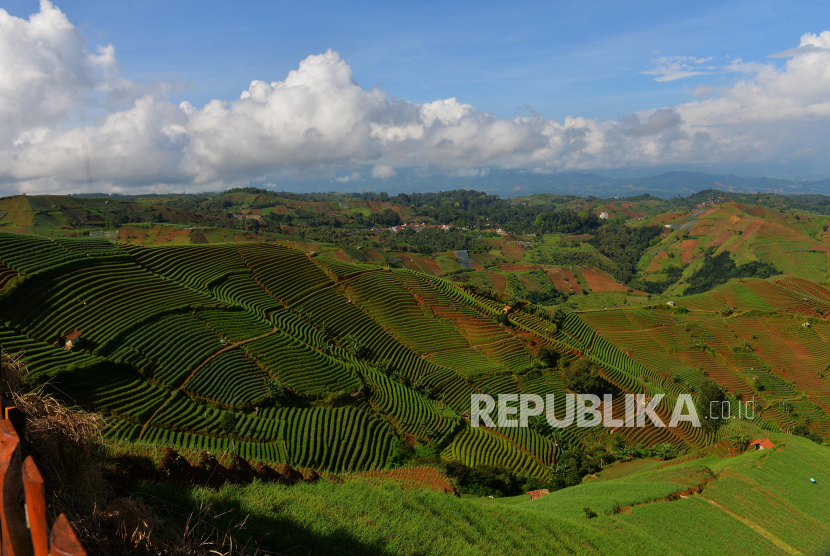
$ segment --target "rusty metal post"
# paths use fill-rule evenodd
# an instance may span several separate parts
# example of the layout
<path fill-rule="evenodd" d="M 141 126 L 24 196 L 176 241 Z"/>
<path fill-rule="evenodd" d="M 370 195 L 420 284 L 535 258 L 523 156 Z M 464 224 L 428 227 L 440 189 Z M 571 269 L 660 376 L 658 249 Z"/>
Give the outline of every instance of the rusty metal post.
<path fill-rule="evenodd" d="M 10 420 L 2 419 L 0 423 L 0 531 L 2 535 L 2 556 L 26 556 L 30 555 L 29 542 L 29 535 L 26 525 L 26 519 L 24 509 L 21 503 L 23 495 L 22 468 L 18 436 Z"/>
<path fill-rule="evenodd" d="M 22 475 L 26 501 L 26 514 L 34 552 L 34 556 L 48 556 L 48 530 L 46 518 L 46 508 L 43 487 L 43 479 L 33 459 L 30 455 L 23 462 Z"/>

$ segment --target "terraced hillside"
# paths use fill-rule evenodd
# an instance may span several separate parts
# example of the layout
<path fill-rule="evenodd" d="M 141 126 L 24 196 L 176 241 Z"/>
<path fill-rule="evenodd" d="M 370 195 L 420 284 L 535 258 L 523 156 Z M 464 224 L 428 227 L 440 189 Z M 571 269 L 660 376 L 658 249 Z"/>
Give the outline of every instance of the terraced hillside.
<path fill-rule="evenodd" d="M 512 307 L 507 326 L 498 322 L 505 305 L 433 275 L 367 263 L 353 264 L 271 243 L 143 247 L 94 239 L 48 239 L 0 233 L 0 269 L 21 276 L 0 293 L 0 341 L 6 350 L 26 350 L 33 378 L 78 403 L 108 415 L 110 439 L 212 451 L 233 450 L 246 459 L 333 471 L 367 471 L 387 467 L 401 443 L 433 445 L 443 457 L 471 464 L 501 464 L 527 474 L 544 476 L 557 455 L 556 444 L 575 446 L 607 433 L 605 429 L 568 428 L 559 436 L 525 428 L 471 428 L 461 415 L 469 409 L 471 393 L 561 395 L 568 391 L 562 367 L 543 365 L 537 356 L 540 347 L 552 348 L 564 363 L 587 357 L 601 368 L 603 377 L 621 391 L 666 395 L 658 411 L 667 420 L 678 394 L 692 393 L 705 374 L 726 386 L 731 393 L 764 400 L 754 424 L 774 431 L 802 423 L 823 434 L 830 432 L 830 390 L 824 377 L 830 351 L 830 327 L 823 316 L 830 314 L 830 291 L 820 284 L 794 279 L 738 283 L 683 302 L 685 313 L 660 307 L 569 314 L 559 327 L 549 312 L 527 304 Z M 688 426 L 677 428 L 620 428 L 628 443 L 704 446 L 730 433 L 728 427 L 712 438 Z M 69 351 L 55 345 L 59 337 L 74 328 L 84 335 Z M 612 412 L 622 417 L 623 407 L 615 402 Z M 727 303 L 737 307 L 724 317 Z"/>
<path fill-rule="evenodd" d="M 827 256 L 830 251 L 830 238 L 827 215 L 801 213 L 733 202 L 727 202 L 719 205 L 703 207 L 687 212 L 666 213 L 637 223 L 645 225 L 657 224 L 670 228 L 670 232 L 660 244 L 649 250 L 640 262 L 640 270 L 651 279 L 660 279 L 670 266 L 688 265 L 684 273 L 687 277 L 701 263 L 705 250 L 718 253 L 726 251 L 734 255 L 737 264 L 757 261 L 774 264 L 782 273 L 817 281 L 826 281 L 830 275 Z"/>

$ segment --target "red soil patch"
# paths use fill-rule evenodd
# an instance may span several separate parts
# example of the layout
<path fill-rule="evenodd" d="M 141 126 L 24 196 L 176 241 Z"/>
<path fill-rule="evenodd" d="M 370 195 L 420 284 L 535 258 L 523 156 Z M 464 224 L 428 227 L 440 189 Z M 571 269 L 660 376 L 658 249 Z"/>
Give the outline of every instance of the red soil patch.
<path fill-rule="evenodd" d="M 408 269 L 418 272 L 422 272 L 422 271 L 417 262 L 413 260 L 409 254 L 401 252 L 396 252 L 396 254 L 404 263 Z"/>
<path fill-rule="evenodd" d="M 584 268 L 583 271 L 586 279 L 591 290 L 596 292 L 627 291 L 627 287 L 617 282 L 611 278 L 593 269 L 588 268 Z"/>
<path fill-rule="evenodd" d="M 563 293 L 567 293 L 569 289 L 568 284 L 564 282 L 562 273 L 561 269 L 549 269 L 545 271 L 551 281 L 557 289 Z"/>
<path fill-rule="evenodd" d="M 504 241 L 502 248 L 502 251 L 505 256 L 511 258 L 521 260 L 523 259 L 523 255 L 526 251 L 526 250 L 513 241 Z"/>
<path fill-rule="evenodd" d="M 341 250 L 337 250 L 332 253 L 332 254 L 335 259 L 341 261 L 349 263 L 353 262 L 352 261 L 352 259 L 342 251 Z"/>
<path fill-rule="evenodd" d="M 742 239 L 746 240 L 750 238 L 758 231 L 763 227 L 764 221 L 762 220 L 754 220 L 742 230 Z"/>
<path fill-rule="evenodd" d="M 424 256 L 423 261 L 429 269 L 433 275 L 439 276 L 443 274 L 438 263 L 434 259 L 425 257 Z"/>
<path fill-rule="evenodd" d="M 505 293 L 506 289 L 506 280 L 504 276 L 500 274 L 496 273 L 489 273 L 489 277 L 490 277 L 494 285 L 499 293 Z"/>
<path fill-rule="evenodd" d="M 577 294 L 580 295 L 583 293 L 580 287 L 577 283 L 576 279 L 570 269 L 562 269 L 562 273 L 564 277 L 568 279 L 567 285 Z"/>
<path fill-rule="evenodd" d="M 578 240 L 587 239 L 593 237 L 589 234 L 582 234 L 578 235 L 563 237 L 563 240 Z"/>
<path fill-rule="evenodd" d="M 681 242 L 681 263 L 688 263 L 691 259 L 693 255 L 698 243 L 698 239 L 686 239 Z"/>
<path fill-rule="evenodd" d="M 382 255 L 375 250 L 376 249 L 368 248 L 362 250 L 363 254 L 367 256 L 373 263 L 382 265 L 385 264 L 385 260 Z"/>
<path fill-rule="evenodd" d="M 706 245 L 706 249 L 713 246 L 720 246 L 731 238 L 734 234 L 728 231 L 724 231 L 714 238 L 711 242 Z"/>
<path fill-rule="evenodd" d="M 533 283 L 525 276 L 519 276 L 520 281 L 531 291 L 538 291 L 538 287 Z"/>
<path fill-rule="evenodd" d="M 410 468 L 401 468 L 390 470 L 369 471 L 340 476 L 344 482 L 357 480 L 373 482 L 393 482 L 405 490 L 412 490 L 426 488 L 449 494 L 456 494 L 456 490 L 445 476 L 432 467 L 412 467 Z"/>
<path fill-rule="evenodd" d="M 669 259 L 668 253 L 665 251 L 660 251 L 654 258 L 646 269 L 649 272 L 659 272 L 661 269 L 660 259 Z"/>

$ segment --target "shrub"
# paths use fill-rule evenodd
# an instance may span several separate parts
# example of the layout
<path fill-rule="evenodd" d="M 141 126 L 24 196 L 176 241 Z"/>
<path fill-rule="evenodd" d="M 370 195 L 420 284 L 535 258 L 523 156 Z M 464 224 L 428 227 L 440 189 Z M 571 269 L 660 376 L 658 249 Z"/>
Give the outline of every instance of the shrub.
<path fill-rule="evenodd" d="M 613 393 L 614 389 L 602 376 L 600 373 L 599 367 L 586 358 L 581 358 L 570 365 L 566 371 L 566 382 L 569 389 L 577 393 L 584 394 L 594 394 L 600 396 L 607 393 Z"/>

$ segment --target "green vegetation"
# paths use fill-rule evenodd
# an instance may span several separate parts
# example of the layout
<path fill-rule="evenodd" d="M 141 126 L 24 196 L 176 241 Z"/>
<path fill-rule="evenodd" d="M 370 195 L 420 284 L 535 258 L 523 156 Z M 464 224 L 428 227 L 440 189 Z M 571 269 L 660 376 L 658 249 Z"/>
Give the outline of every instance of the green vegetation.
<path fill-rule="evenodd" d="M 781 450 L 754 452 L 731 458 L 708 457 L 660 469 L 650 461 L 628 473 L 616 463 L 600 473 L 598 479 L 530 501 L 526 495 L 509 498 L 458 498 L 423 489 L 402 489 L 394 483 L 356 479 L 342 484 L 325 481 L 287 486 L 269 483 L 213 488 L 142 484 L 137 492 L 178 508 L 185 515 L 199 504 L 211 504 L 218 526 L 228 529 L 247 516 L 246 525 L 239 533 L 242 538 L 255 540 L 261 548 L 282 552 L 358 554 L 494 554 L 515 553 L 637 555 L 646 552 L 664 554 L 680 551 L 687 555 L 742 554 L 776 555 L 796 551 L 821 554 L 830 538 L 826 508 L 827 480 L 812 485 L 808 478 L 829 476 L 827 449 L 797 438 L 774 435 L 773 442 L 785 444 Z"/>
<path fill-rule="evenodd" d="M 777 490 L 739 499 L 737 474 L 750 480 L 778 480 L 776 462 L 805 470 L 801 455 L 820 462 L 830 433 L 828 372 L 830 292 L 816 269 L 825 256 L 821 218 L 734 205 L 650 217 L 658 202 L 546 197 L 510 202 L 474 192 L 452 192 L 407 198 L 383 196 L 284 196 L 248 189 L 212 196 L 116 201 L 153 206 L 152 216 L 174 219 L 206 202 L 211 211 L 248 211 L 261 219 L 235 218 L 226 228 L 122 227 L 116 236 L 65 237 L 82 229 L 53 226 L 48 239 L 27 233 L 0 233 L 0 342 L 6 350 L 23 350 L 29 361 L 29 384 L 107 416 L 106 442 L 121 449 L 174 449 L 256 465 L 294 466 L 310 477 L 341 475 L 314 485 L 246 484 L 217 490 L 186 488 L 175 494 L 152 482 L 139 487 L 189 508 L 204 500 L 251 516 L 250 535 L 296 535 L 297 546 L 271 545 L 273 550 L 327 551 L 328 542 L 355 552 L 408 553 L 412 541 L 381 532 L 354 513 L 387 524 L 376 512 L 412 513 L 413 499 L 432 508 L 411 518 L 421 552 L 489 553 L 532 550 L 625 553 L 627 543 L 665 552 L 654 531 L 683 531 L 689 522 L 712 536 L 701 541 L 699 552 L 732 543 L 761 542 L 759 553 L 774 553 L 777 545 L 740 520 L 726 526 L 719 505 L 765 499 L 786 507 Z M 561 417 L 566 393 L 663 395 L 655 411 L 667 422 L 678 396 L 692 395 L 705 427 L 618 427 L 610 435 L 604 427 L 554 429 L 541 417 L 531 418 L 529 427 L 470 427 L 467 420 L 471 393 L 514 394 L 556 395 L 556 414 Z M 462 495 L 461 499 L 420 490 L 402 492 L 352 478 L 413 473 L 424 465 Z M 360 225 L 445 217 L 471 229 L 369 232 Z M 752 508 L 767 517 L 757 523 L 783 543 L 807 553 L 814 548 L 771 522 L 765 508 Z M 755 438 L 774 436 L 777 450 L 726 459 Z M 85 200 L 72 209 L 94 226 L 110 204 Z M 792 485 L 806 523 L 823 517 L 797 485 Z M 530 534 L 499 526 L 515 510 L 524 522 L 539 517 Z M 707 420 L 711 404 L 744 412 L 739 420 Z M 377 508 L 341 509 L 348 493 L 371 500 Z M 527 507 L 519 493 L 544 488 L 553 493 Z M 69 350 L 56 343 L 73 328 L 83 335 Z M 330 221 L 323 227 L 298 226 L 311 213 Z M 334 245 L 296 241 L 313 237 L 334 239 Z M 620 419 L 625 409 L 615 401 L 610 411 Z M 595 215 L 600 211 L 617 212 L 605 222 Z M 461 522 L 483 530 L 465 535 Z M 460 528 L 440 539 L 446 523 Z M 665 516 L 651 506 L 672 504 Z M 504 226 L 510 235 L 481 230 Z M 805 271 L 781 276 L 784 266 Z M 745 506 L 729 510 L 749 517 Z"/>
<path fill-rule="evenodd" d="M 725 283 L 733 278 L 767 278 L 780 273 L 773 264 L 755 261 L 737 265 L 727 250 L 713 256 L 708 250 L 702 264 L 689 278 L 689 287 L 684 291 L 686 295 L 705 292 L 720 284 Z"/>

